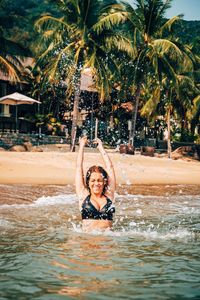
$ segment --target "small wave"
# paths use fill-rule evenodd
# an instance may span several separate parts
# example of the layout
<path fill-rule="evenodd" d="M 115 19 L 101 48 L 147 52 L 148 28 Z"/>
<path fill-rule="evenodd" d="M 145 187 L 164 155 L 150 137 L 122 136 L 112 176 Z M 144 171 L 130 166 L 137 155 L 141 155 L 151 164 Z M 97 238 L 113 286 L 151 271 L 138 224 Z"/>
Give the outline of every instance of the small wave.
<path fill-rule="evenodd" d="M 75 224 L 72 224 L 72 230 L 77 233 L 81 233 L 91 235 L 100 235 L 118 237 L 142 237 L 146 239 L 155 240 L 171 240 L 175 239 L 176 240 L 180 240 L 188 238 L 194 238 L 196 233 L 192 232 L 191 232 L 186 229 L 178 229 L 173 231 L 165 232 L 159 232 L 155 230 L 151 230 L 147 229 L 148 230 L 132 229 L 130 230 L 123 227 L 122 229 L 114 230 L 115 229 L 111 230 L 110 229 L 106 230 L 94 230 L 88 233 L 84 232 L 80 226 L 80 225 L 76 226 Z"/>
<path fill-rule="evenodd" d="M 200 214 L 200 209 L 198 204 L 198 208 L 197 206 L 184 206 L 184 205 L 189 203 L 184 203 L 182 204 L 170 204 L 169 203 L 168 208 L 172 210 L 176 210 L 177 213 L 187 215 L 196 215 Z"/>
<path fill-rule="evenodd" d="M 146 195 L 134 194 L 119 195 L 117 196 L 122 197 L 131 198 L 129 199 L 135 198 L 135 200 L 140 199 L 156 199 L 161 200 L 170 199 L 170 201 L 189 201 L 193 200 L 194 201 L 198 201 L 200 200 L 200 196 L 198 195 L 184 195 L 180 194 L 176 195 L 171 195 L 168 193 L 164 194 L 166 195 Z"/>
<path fill-rule="evenodd" d="M 0 227 L 12 227 L 12 223 L 4 219 L 0 219 Z"/>
<path fill-rule="evenodd" d="M 20 208 L 35 207 L 48 206 L 55 205 L 70 204 L 75 202 L 79 203 L 77 201 L 77 196 L 74 194 L 62 194 L 64 195 L 48 196 L 43 196 L 39 198 L 35 201 L 31 203 L 25 204 L 13 204 L 9 205 L 7 204 L 0 205 L 0 208 L 4 208 L 8 209 L 9 208 L 13 208 L 17 209 Z"/>
<path fill-rule="evenodd" d="M 76 194 L 70 194 L 68 195 L 47 196 L 43 196 L 39 198 L 33 203 L 32 202 L 32 206 L 47 206 L 51 205 L 66 204 L 70 204 L 76 202 L 77 202 L 77 198 Z"/>
<path fill-rule="evenodd" d="M 159 232 L 155 230 L 148 230 L 150 229 L 144 230 L 136 230 L 138 229 L 130 230 L 124 230 L 124 229 L 121 231 L 106 232 L 103 234 L 107 235 L 120 236 L 140 237 L 144 237 L 146 239 L 152 239 L 170 240 L 174 239 L 178 240 L 181 239 L 190 238 L 194 237 L 195 234 L 192 232 L 190 232 L 186 229 L 180 229 L 168 232 Z"/>

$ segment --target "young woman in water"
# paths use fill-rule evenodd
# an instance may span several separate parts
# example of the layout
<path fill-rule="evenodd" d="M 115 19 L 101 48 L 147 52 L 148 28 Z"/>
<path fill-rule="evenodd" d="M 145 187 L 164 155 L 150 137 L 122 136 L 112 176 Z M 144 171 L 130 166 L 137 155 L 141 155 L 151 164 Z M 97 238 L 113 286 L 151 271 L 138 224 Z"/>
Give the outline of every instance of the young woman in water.
<path fill-rule="evenodd" d="M 97 147 L 102 157 L 106 167 L 106 170 L 100 166 L 94 166 L 90 167 L 86 174 L 86 178 L 84 180 L 83 165 L 84 148 L 87 143 L 87 137 L 81 137 L 79 145 L 79 150 L 77 159 L 76 176 L 75 180 L 76 188 L 76 192 L 78 196 L 79 200 L 79 207 L 81 212 L 83 228 L 84 231 L 99 230 L 103 230 L 111 228 L 112 226 L 113 215 L 115 211 L 114 202 L 114 195 L 116 186 L 116 182 L 114 169 L 111 160 L 106 152 L 100 139 L 97 139 L 93 142 L 97 144 Z"/>

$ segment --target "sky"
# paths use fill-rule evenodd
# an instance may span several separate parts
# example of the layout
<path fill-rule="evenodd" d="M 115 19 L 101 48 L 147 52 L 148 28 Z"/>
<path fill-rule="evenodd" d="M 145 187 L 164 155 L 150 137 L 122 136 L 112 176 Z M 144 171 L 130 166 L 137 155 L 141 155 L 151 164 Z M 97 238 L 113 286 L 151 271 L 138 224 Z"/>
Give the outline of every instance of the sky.
<path fill-rule="evenodd" d="M 200 0 L 173 0 L 172 3 L 171 8 L 167 10 L 166 15 L 167 18 L 171 18 L 172 17 L 180 14 L 184 14 L 183 20 L 200 20 Z M 128 0 L 131 4 L 134 3 L 134 0 Z"/>

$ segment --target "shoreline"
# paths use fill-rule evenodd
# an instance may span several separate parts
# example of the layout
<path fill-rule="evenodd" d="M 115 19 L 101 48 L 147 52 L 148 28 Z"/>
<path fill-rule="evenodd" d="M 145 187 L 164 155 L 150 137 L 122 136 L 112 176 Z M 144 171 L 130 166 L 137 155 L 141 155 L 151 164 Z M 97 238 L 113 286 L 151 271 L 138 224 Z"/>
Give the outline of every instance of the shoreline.
<path fill-rule="evenodd" d="M 28 205 L 32 203 L 42 197 L 49 197 L 63 195 L 75 195 L 75 185 L 47 185 L 13 184 L 0 184 L 0 207 L 4 205 L 21 205 L 23 204 Z M 116 189 L 116 197 L 130 195 L 134 197 L 151 197 L 152 199 L 155 197 L 164 197 L 166 202 L 171 197 L 191 196 L 190 197 L 200 196 L 200 185 L 123 185 L 119 186 L 119 184 Z"/>
<path fill-rule="evenodd" d="M 0 159 L 0 184 L 21 184 L 44 185 L 61 185 L 74 184 L 77 152 L 73 153 L 69 152 L 66 153 L 54 152 L 1 152 Z M 166 184 L 173 185 L 173 184 L 177 185 L 181 184 L 186 185 L 200 185 L 200 163 L 197 161 L 193 161 L 173 160 L 165 158 L 150 157 L 138 155 L 127 155 L 116 153 L 108 153 L 113 163 L 116 173 L 117 185 L 162 185 Z M 102 159 L 99 153 L 90 153 L 86 152 L 84 155 L 84 173 L 92 165 L 103 165 Z"/>

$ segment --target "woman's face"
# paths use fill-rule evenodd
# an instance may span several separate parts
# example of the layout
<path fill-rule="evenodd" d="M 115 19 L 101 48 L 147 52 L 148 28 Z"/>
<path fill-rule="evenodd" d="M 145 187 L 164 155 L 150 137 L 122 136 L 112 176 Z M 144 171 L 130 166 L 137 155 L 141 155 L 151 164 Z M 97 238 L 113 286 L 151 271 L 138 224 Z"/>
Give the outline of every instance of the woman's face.
<path fill-rule="evenodd" d="M 93 193 L 96 194 L 100 194 L 102 195 L 104 187 L 104 179 L 101 173 L 97 172 L 92 172 L 89 181 L 89 186 L 91 194 Z"/>

